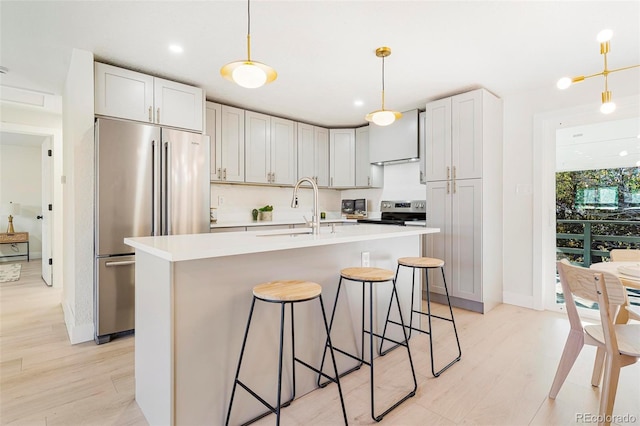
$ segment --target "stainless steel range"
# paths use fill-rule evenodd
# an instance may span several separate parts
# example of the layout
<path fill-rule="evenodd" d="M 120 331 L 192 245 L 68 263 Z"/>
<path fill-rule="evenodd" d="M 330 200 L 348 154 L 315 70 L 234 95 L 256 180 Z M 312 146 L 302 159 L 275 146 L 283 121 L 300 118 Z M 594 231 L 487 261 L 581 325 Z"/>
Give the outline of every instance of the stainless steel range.
<path fill-rule="evenodd" d="M 385 224 L 405 226 L 406 225 L 418 224 L 423 225 L 426 220 L 426 200 L 397 200 L 395 201 L 381 201 L 381 219 L 358 219 L 358 223 L 366 223 Z"/>

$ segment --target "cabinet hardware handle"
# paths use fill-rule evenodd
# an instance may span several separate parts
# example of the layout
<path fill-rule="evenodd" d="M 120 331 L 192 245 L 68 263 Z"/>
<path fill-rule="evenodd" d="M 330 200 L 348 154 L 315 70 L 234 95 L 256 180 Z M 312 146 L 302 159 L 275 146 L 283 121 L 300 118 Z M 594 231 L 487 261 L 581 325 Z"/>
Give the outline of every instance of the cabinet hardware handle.
<path fill-rule="evenodd" d="M 331 177 L 330 180 L 330 186 L 333 186 L 333 177 Z"/>
<path fill-rule="evenodd" d="M 105 262 L 105 266 L 109 267 L 114 266 L 120 266 L 133 265 L 135 264 L 135 260 L 131 260 L 133 261 L 119 261 L 109 262 Z"/>
<path fill-rule="evenodd" d="M 271 182 L 274 183 L 275 183 L 275 172 L 272 172 L 271 175 L 271 180 L 272 178 Z"/>
<path fill-rule="evenodd" d="M 450 182 L 447 182 L 447 194 L 451 193 L 450 192 Z"/>
<path fill-rule="evenodd" d="M 217 171 L 217 175 L 218 179 L 221 179 L 221 174 L 222 176 L 221 169 L 222 168 L 218 168 Z"/>
<path fill-rule="evenodd" d="M 453 166 L 453 179 L 456 179 L 456 166 Z"/>
<path fill-rule="evenodd" d="M 368 177 L 367 186 L 371 186 L 371 179 L 372 178 Z"/>
<path fill-rule="evenodd" d="M 225 167 L 223 170 L 223 180 L 227 180 L 227 170 Z"/>
<path fill-rule="evenodd" d="M 156 121 L 159 125 L 160 121 L 160 109 L 158 106 L 157 111 Z"/>
<path fill-rule="evenodd" d="M 456 183 L 454 179 L 453 184 L 453 192 L 455 195 L 456 191 Z"/>
<path fill-rule="evenodd" d="M 152 112 L 152 108 L 153 107 L 149 106 L 148 111 L 149 118 L 149 122 L 153 123 Z"/>
<path fill-rule="evenodd" d="M 267 177 L 267 182 L 270 183 L 271 183 L 272 180 L 271 179 L 272 173 L 270 172 L 268 172 Z"/>
<path fill-rule="evenodd" d="M 451 167 L 447 166 L 446 178 L 447 180 L 450 179 L 450 168 Z"/>
<path fill-rule="evenodd" d="M 423 182 L 424 180 L 424 175 L 423 171 L 420 171 L 420 182 Z"/>

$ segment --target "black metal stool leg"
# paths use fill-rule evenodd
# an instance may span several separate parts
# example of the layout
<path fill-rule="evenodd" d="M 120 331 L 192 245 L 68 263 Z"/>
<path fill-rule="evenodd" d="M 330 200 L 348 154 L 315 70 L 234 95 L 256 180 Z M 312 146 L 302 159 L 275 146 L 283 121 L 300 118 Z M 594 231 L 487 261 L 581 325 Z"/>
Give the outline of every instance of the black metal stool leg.
<path fill-rule="evenodd" d="M 449 308 L 451 319 L 452 324 L 454 329 L 454 332 L 456 339 L 458 351 L 458 356 L 444 368 L 440 370 L 439 374 L 461 359 L 461 348 L 458 335 L 454 317 L 450 300 L 443 267 L 440 267 L 441 271 L 447 300 Z"/>
<path fill-rule="evenodd" d="M 393 302 L 394 293 L 392 292 L 386 317 L 382 337 L 378 351 L 378 353 L 381 357 L 385 355 L 392 350 L 398 347 L 398 345 L 395 345 L 388 349 L 383 351 L 382 348 L 386 339 L 385 337 L 387 328 L 389 321 L 390 313 Z M 397 279 L 400 265 L 398 265 L 396 270 L 395 279 L 396 281 Z"/>
<path fill-rule="evenodd" d="M 245 348 L 250 327 L 255 304 L 256 299 L 257 298 L 253 297 L 249 315 L 241 349 L 237 368 L 235 376 L 228 410 L 225 425 L 228 425 L 232 408 L 234 398 L 239 375 L 240 371 Z"/>

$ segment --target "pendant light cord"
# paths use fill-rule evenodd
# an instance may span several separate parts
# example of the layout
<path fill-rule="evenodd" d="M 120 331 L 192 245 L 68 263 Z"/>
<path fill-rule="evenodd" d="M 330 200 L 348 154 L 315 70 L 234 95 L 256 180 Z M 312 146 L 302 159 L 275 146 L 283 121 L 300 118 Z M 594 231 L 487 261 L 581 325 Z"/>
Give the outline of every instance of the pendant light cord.
<path fill-rule="evenodd" d="M 385 58 L 383 55 L 382 60 L 382 105 L 382 109 L 384 112 L 385 96 L 385 71 Z"/>
<path fill-rule="evenodd" d="M 250 53 L 251 50 L 250 47 L 250 0 L 248 0 L 247 3 L 247 61 L 251 63 L 251 58 Z"/>

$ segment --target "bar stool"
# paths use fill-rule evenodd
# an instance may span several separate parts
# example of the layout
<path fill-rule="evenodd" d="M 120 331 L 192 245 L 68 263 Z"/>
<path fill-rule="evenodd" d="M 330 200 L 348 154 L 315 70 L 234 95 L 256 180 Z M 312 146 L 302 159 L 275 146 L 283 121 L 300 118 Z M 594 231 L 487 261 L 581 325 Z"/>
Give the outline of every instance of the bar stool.
<path fill-rule="evenodd" d="M 239 385 L 255 398 L 268 408 L 268 411 L 245 423 L 250 424 L 272 413 L 276 414 L 276 424 L 280 425 L 280 411 L 282 407 L 286 407 L 295 399 L 296 383 L 295 367 L 297 362 L 318 374 L 337 384 L 345 425 L 348 424 L 347 416 L 332 345 L 330 339 L 330 334 L 321 294 L 322 288 L 319 284 L 307 281 L 292 280 L 288 281 L 273 281 L 257 285 L 253 289 L 253 297 L 246 329 L 241 350 L 225 424 L 228 426 L 237 384 Z M 277 396 L 277 404 L 273 407 L 244 383 L 239 378 L 244 353 L 256 300 L 272 303 L 279 303 L 281 312 L 280 317 L 279 354 Z M 318 299 L 322 313 L 325 330 L 327 337 L 324 353 L 328 347 L 331 354 L 334 370 L 335 378 L 328 375 L 301 360 L 295 356 L 294 307 L 295 303 L 308 301 Z M 292 367 L 293 385 L 291 398 L 283 404 L 281 400 L 283 352 L 285 305 L 290 305 L 292 350 Z"/>
<path fill-rule="evenodd" d="M 412 269 L 411 312 L 409 326 L 404 326 L 409 329 L 409 339 L 413 330 L 429 335 L 429 342 L 431 358 L 431 370 L 434 377 L 438 377 L 447 369 L 461 359 L 461 349 L 451 305 L 444 272 L 444 266 L 445 262 L 441 259 L 425 257 L 406 257 L 398 259 L 398 265 L 395 278 L 397 280 L 398 273 L 401 266 L 413 268 Z M 436 318 L 451 322 L 453 326 L 457 344 L 458 354 L 455 358 L 439 371 L 435 372 L 434 361 L 432 325 L 431 318 Z M 431 313 L 429 282 L 428 269 L 440 268 L 451 318 L 446 318 Z M 415 269 L 424 270 L 427 301 L 427 311 L 426 313 L 419 309 L 414 309 Z M 412 319 L 414 313 L 422 315 L 427 317 L 429 327 L 428 331 L 412 327 Z M 391 310 L 391 301 L 389 307 L 383 333 L 384 337 L 388 323 L 398 324 L 397 322 L 389 319 L 389 315 Z M 383 340 L 380 345 L 379 353 L 382 356 L 394 349 L 399 345 L 396 345 L 382 352 Z"/>
<path fill-rule="evenodd" d="M 364 363 L 370 367 L 371 417 L 377 422 L 381 421 L 383 417 L 410 397 L 414 396 L 417 389 L 417 383 L 414 368 L 408 343 L 408 337 L 406 332 L 396 291 L 394 271 L 371 267 L 352 267 L 340 270 L 340 279 L 329 325 L 329 335 L 332 329 L 343 280 L 362 283 L 362 307 L 361 330 L 361 355 L 354 355 L 334 346 L 333 350 L 360 362 L 357 366 L 339 375 L 341 377 L 359 369 Z M 374 398 L 374 349 L 373 337 L 384 338 L 373 332 L 373 283 L 392 282 L 392 296 L 391 301 L 393 301 L 393 294 L 396 294 L 396 300 L 404 337 L 404 342 L 398 342 L 389 338 L 385 338 L 398 345 L 406 347 L 413 380 L 413 388 L 410 392 L 379 415 L 375 415 Z M 369 284 L 369 330 L 365 330 L 365 296 L 366 284 Z M 369 334 L 369 361 L 364 360 L 364 344 L 365 334 Z M 324 365 L 327 347 L 329 347 L 329 339 L 327 340 L 321 363 L 321 371 Z M 329 383 L 322 383 L 319 375 L 317 384 L 322 387 Z"/>

